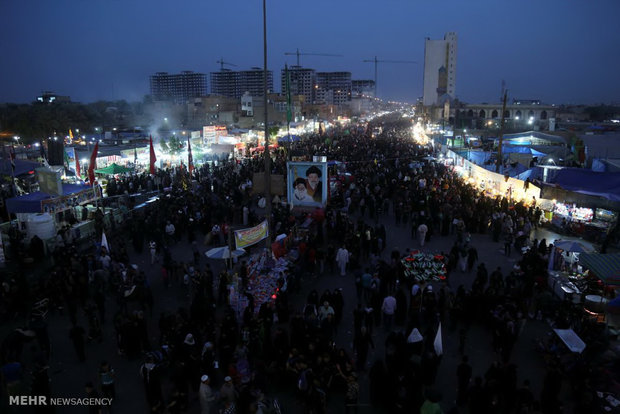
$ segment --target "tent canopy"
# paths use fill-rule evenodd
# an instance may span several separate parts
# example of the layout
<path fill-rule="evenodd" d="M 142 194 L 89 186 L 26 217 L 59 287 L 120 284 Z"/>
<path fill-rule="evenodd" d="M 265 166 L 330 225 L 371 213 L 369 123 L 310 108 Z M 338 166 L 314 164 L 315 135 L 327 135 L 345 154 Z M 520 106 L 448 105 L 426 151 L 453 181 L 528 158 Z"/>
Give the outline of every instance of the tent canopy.
<path fill-rule="evenodd" d="M 276 140 L 280 143 L 282 143 L 297 142 L 301 140 L 301 138 L 297 135 L 286 135 L 281 137 Z"/>
<path fill-rule="evenodd" d="M 613 201 L 620 201 L 620 173 L 608 173 L 596 172 L 579 168 L 564 168 L 557 172 L 554 183 L 566 190 L 591 195 L 604 197 Z"/>
<path fill-rule="evenodd" d="M 599 278 L 607 285 L 611 285 L 620 286 L 620 253 L 611 254 L 589 253 L 581 253 L 579 257 L 579 262 L 582 266 L 587 268 Z"/>
<path fill-rule="evenodd" d="M 41 167 L 41 163 L 33 161 L 22 160 L 20 159 L 15 159 L 15 170 L 14 175 L 18 176 L 29 173 L 31 171 L 35 172 L 33 171 L 37 168 Z M 0 175 L 5 175 L 9 176 L 13 175 L 13 171 L 11 161 L 8 159 L 2 159 L 0 162 Z"/>
<path fill-rule="evenodd" d="M 100 174 L 104 174 L 111 175 L 129 172 L 133 170 L 132 169 L 125 167 L 119 165 L 115 163 L 113 163 L 108 166 L 104 168 L 95 170 L 94 172 Z"/>
<path fill-rule="evenodd" d="M 46 193 L 39 191 L 16 197 L 6 199 L 6 206 L 9 213 L 41 213 L 41 201 L 52 198 L 54 197 Z M 91 188 L 89 185 L 70 184 L 62 183 L 63 195 L 71 195 Z"/>

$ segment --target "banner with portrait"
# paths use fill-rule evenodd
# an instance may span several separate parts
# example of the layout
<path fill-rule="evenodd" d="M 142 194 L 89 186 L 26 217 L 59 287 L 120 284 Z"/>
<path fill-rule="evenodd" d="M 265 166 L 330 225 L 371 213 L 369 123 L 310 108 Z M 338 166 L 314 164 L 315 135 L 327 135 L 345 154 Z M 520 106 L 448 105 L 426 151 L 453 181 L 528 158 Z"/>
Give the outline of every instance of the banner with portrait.
<path fill-rule="evenodd" d="M 295 206 L 323 206 L 327 203 L 328 187 L 328 175 L 326 162 L 287 162 L 287 196 L 289 203 Z"/>
<path fill-rule="evenodd" d="M 67 157 L 66 161 L 68 165 L 67 164 L 67 168 L 75 173 L 77 173 L 76 157 L 76 152 L 74 147 L 65 147 L 65 152 Z"/>

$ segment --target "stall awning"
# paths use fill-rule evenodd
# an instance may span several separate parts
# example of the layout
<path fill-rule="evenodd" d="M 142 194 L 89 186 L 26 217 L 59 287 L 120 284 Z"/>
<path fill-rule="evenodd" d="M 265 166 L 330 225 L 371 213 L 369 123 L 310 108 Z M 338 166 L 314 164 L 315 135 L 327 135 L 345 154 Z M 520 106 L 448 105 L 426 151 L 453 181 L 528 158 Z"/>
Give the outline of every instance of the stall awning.
<path fill-rule="evenodd" d="M 15 159 L 15 168 L 13 173 L 13 167 L 9 159 L 2 159 L 0 162 L 0 175 L 4 175 L 9 176 L 13 175 L 18 176 L 30 173 L 34 173 L 34 169 L 41 167 L 41 163 L 27 160 Z"/>
<path fill-rule="evenodd" d="M 41 213 L 41 202 L 55 197 L 40 191 L 36 192 L 30 193 L 17 197 L 6 199 L 6 208 L 9 213 Z M 62 183 L 63 191 L 63 195 L 66 196 L 90 189 L 91 187 L 86 185 Z"/>
<path fill-rule="evenodd" d="M 579 257 L 579 264 L 588 269 L 604 282 L 607 285 L 611 285 L 620 286 L 620 253 L 611 254 L 589 253 L 581 253 Z"/>
<path fill-rule="evenodd" d="M 568 348 L 572 352 L 581 353 L 586 347 L 586 345 L 580 337 L 571 329 L 554 329 L 555 332 L 560 338 Z"/>

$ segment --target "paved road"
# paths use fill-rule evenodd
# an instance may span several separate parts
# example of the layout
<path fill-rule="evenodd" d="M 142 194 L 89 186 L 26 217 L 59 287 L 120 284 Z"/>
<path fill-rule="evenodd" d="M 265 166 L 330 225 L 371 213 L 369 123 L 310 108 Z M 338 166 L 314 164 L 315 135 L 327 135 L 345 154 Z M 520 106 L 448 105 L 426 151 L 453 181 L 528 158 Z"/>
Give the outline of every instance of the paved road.
<path fill-rule="evenodd" d="M 147 413 L 145 396 L 139 373 L 140 360 L 130 360 L 117 354 L 116 344 L 111 318 L 116 308 L 114 301 L 107 299 L 107 319 L 103 326 L 104 342 L 87 344 L 87 362 L 79 363 L 69 338 L 70 321 L 66 314 L 49 314 L 48 321 L 52 346 L 50 371 L 52 395 L 60 397 L 85 397 L 84 384 L 89 380 L 97 383 L 99 362 L 108 360 L 117 372 L 117 395 L 112 411 L 119 413 Z M 180 306 L 189 306 L 189 299 L 183 284 L 174 285 L 166 291 L 161 282 L 157 265 L 151 266 L 147 251 L 137 254 L 129 247 L 132 262 L 145 269 L 153 288 L 155 303 L 153 314 L 149 321 L 150 343 L 159 343 L 157 323 L 160 312 L 174 312 Z M 351 351 L 352 335 L 352 311 L 356 304 L 356 294 L 352 276 L 343 277 L 328 273 L 316 279 L 305 280 L 300 293 L 290 299 L 294 311 L 301 308 L 309 291 L 316 288 L 320 294 L 324 289 L 342 288 L 345 299 L 344 317 L 336 341 L 339 346 Z M 545 322 L 538 321 L 526 321 L 512 355 L 512 361 L 518 365 L 519 384 L 526 378 L 530 379 L 535 396 L 540 394 L 544 370 L 542 358 L 533 350 L 533 339 L 547 334 L 549 329 Z M 444 327 L 444 354 L 435 386 L 443 392 L 442 406 L 446 412 L 453 406 L 456 390 L 456 367 L 460 360 L 458 349 L 458 332 Z M 482 375 L 496 358 L 492 350 L 490 333 L 481 326 L 474 324 L 468 334 L 466 349 L 475 375 Z M 505 257 L 499 243 L 493 243 L 489 235 L 473 234 L 472 243 L 478 250 L 481 261 L 486 263 L 488 270 L 500 266 L 505 276 L 517 260 L 517 253 L 510 258 Z M 392 216 L 381 218 L 388 230 L 387 246 L 384 255 L 386 259 L 392 249 L 417 248 L 416 242 L 411 240 L 409 227 L 396 227 Z M 435 237 L 424 247 L 425 251 L 433 252 L 448 251 L 454 242 L 455 236 Z M 193 251 L 185 240 L 173 247 L 174 260 L 191 261 Z M 385 333 L 376 328 L 374 340 L 377 348 L 369 354 L 368 362 L 383 357 Z M 360 412 L 377 412 L 370 407 L 363 406 L 368 400 L 368 378 L 361 374 Z M 475 275 L 464 273 L 453 273 L 450 283 L 454 290 L 461 284 L 469 288 Z M 278 391 L 284 413 L 298 412 L 291 397 Z M 342 397 L 335 396 L 330 402 L 330 412 L 342 412 Z M 24 321 L 12 320 L 0 327 L 2 337 L 13 327 L 21 325 Z M 55 411 L 63 413 L 86 412 L 84 407 L 63 407 Z M 0 404 L 0 412 L 12 412 L 7 407 L 7 398 L 3 393 Z M 557 236 L 552 233 L 543 231 L 533 237 L 546 237 L 549 242 Z M 33 359 L 32 350 L 26 347 L 23 357 L 27 363 Z M 199 412 L 196 395 L 192 394 L 191 412 Z M 217 274 L 223 263 L 208 259 Z M 81 312 L 78 322 L 83 326 L 88 326 L 85 316 Z M 14 412 L 29 412 L 26 408 Z"/>

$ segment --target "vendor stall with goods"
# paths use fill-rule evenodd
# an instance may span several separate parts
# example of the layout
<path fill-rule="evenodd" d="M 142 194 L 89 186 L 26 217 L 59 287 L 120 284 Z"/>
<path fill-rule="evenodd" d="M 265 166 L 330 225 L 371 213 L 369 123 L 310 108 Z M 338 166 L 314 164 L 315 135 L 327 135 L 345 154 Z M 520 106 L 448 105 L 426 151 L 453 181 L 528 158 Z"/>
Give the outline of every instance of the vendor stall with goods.
<path fill-rule="evenodd" d="M 609 301 L 617 296 L 617 290 L 620 285 L 620 253 L 610 254 L 588 253 L 582 253 L 579 258 L 580 265 L 587 269 L 587 273 L 599 280 L 599 289 L 589 291 L 584 304 L 584 308 L 587 313 L 599 321 L 604 321 L 606 318 L 607 305 Z"/>
<path fill-rule="evenodd" d="M 234 310 L 240 315 L 252 300 L 255 308 L 253 310 L 256 314 L 260 309 L 262 305 L 270 303 L 275 304 L 279 296 L 286 294 L 288 287 L 288 280 L 290 260 L 286 257 L 281 257 L 276 260 L 265 250 L 251 256 L 247 263 L 247 285 L 245 291 L 241 285 L 242 281 L 235 277 L 233 278 L 231 286 L 229 286 L 229 302 Z"/>
<path fill-rule="evenodd" d="M 548 273 L 548 286 L 556 296 L 563 300 L 569 300 L 576 304 L 582 302 L 582 293 L 589 290 L 588 285 L 596 280 L 589 278 L 584 275 L 582 266 L 579 263 L 579 255 L 583 253 L 595 251 L 592 247 L 579 241 L 569 240 L 556 240 L 553 245 L 554 246 L 549 256 Z"/>
<path fill-rule="evenodd" d="M 580 235 L 584 234 L 586 223 L 592 222 L 594 215 L 594 210 L 586 207 L 579 207 L 574 204 L 568 204 L 557 202 L 553 207 L 551 219 L 552 226 L 560 229 L 561 231 Z"/>
<path fill-rule="evenodd" d="M 424 282 L 429 283 L 442 281 L 446 279 L 446 270 L 444 256 L 436 254 L 421 252 L 416 250 L 411 252 L 408 256 L 404 257 L 401 261 L 404 267 L 404 274 L 406 278 L 416 282 Z"/>

